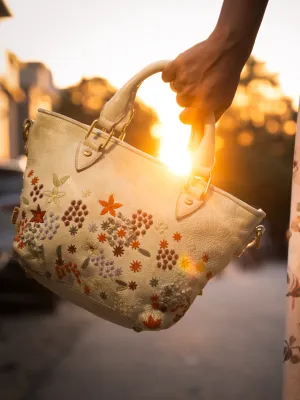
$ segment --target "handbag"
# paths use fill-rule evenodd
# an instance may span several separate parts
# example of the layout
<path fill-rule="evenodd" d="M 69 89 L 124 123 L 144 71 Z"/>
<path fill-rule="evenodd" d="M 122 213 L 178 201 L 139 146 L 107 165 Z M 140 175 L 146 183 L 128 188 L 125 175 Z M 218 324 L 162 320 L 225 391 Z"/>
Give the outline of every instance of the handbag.
<path fill-rule="evenodd" d="M 24 127 L 27 161 L 19 207 L 14 209 L 12 221 L 15 225 L 13 252 L 28 275 L 58 295 L 102 318 L 135 331 L 158 330 L 169 328 L 182 318 L 198 295 L 202 295 L 204 287 L 219 272 L 225 268 L 234 256 L 239 256 L 247 246 L 257 244 L 265 229 L 259 225 L 265 214 L 211 184 L 211 174 L 215 160 L 215 122 L 211 115 L 205 122 L 203 138 L 193 151 L 193 172 L 189 178 L 177 176 L 158 160 L 124 142 L 125 130 L 133 115 L 134 102 L 138 88 L 147 77 L 162 71 L 168 61 L 159 61 L 146 67 L 125 84 L 104 106 L 99 117 L 90 127 L 60 114 L 39 109 L 35 121 L 25 120 Z"/>

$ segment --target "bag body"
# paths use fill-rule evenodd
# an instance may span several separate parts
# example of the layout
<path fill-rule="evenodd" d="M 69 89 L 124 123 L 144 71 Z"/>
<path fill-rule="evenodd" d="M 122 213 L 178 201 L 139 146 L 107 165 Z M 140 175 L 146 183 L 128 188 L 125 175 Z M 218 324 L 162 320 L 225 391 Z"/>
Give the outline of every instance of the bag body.
<path fill-rule="evenodd" d="M 19 209 L 15 210 L 13 217 L 16 229 L 13 251 L 28 274 L 60 296 L 105 319 L 136 331 L 166 329 L 180 320 L 210 279 L 227 266 L 233 256 L 240 253 L 262 228 L 256 228 L 265 215 L 262 210 L 257 210 L 236 198 L 213 186 L 205 179 L 192 179 L 186 186 L 186 178 L 176 176 L 164 165 L 154 158 L 134 148 L 101 129 L 87 126 L 64 116 L 39 109 L 36 119 L 28 131 L 28 157 Z M 214 131 L 208 129 L 202 141 L 206 146 L 214 135 Z M 125 106 L 131 110 L 137 88 L 135 80 L 135 90 Z M 143 73 L 143 77 L 161 69 L 161 65 Z M 131 117 L 123 113 L 123 123 L 127 124 Z M 120 119 L 115 118 L 113 129 L 122 124 Z M 111 117 L 104 107 L 102 116 Z M 207 166 L 202 163 L 203 172 Z"/>

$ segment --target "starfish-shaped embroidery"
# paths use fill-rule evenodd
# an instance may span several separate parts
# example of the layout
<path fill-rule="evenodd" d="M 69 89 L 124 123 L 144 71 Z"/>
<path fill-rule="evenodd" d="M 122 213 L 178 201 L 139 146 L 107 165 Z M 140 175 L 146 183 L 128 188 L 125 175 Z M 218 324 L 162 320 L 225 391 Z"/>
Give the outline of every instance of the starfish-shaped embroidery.
<path fill-rule="evenodd" d="M 35 210 L 30 210 L 33 215 L 33 216 L 30 221 L 31 222 L 39 223 L 43 223 L 44 221 L 44 216 L 46 212 L 47 211 L 42 211 L 39 205 L 37 205 L 37 209 Z"/>
<path fill-rule="evenodd" d="M 124 205 L 120 203 L 115 203 L 114 196 L 112 195 L 111 194 L 108 201 L 100 200 L 99 201 L 100 205 L 104 207 L 103 208 L 100 214 L 101 215 L 105 215 L 103 214 L 109 213 L 113 216 L 117 216 L 116 215 L 115 209 L 119 208 Z"/>
<path fill-rule="evenodd" d="M 60 200 L 58 200 L 66 194 L 65 192 L 59 192 L 57 187 L 54 187 L 52 191 L 44 191 L 44 195 L 48 197 L 48 198 L 47 202 L 50 203 L 53 201 L 56 205 L 58 205 L 60 204 Z"/>

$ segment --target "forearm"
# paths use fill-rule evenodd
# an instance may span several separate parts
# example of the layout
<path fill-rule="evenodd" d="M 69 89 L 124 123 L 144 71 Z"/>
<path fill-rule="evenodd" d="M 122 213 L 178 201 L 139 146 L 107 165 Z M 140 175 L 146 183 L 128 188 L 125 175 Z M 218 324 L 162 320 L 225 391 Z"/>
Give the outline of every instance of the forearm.
<path fill-rule="evenodd" d="M 261 23 L 269 0 L 224 0 L 218 21 L 215 29 L 212 34 L 220 38 L 220 40 L 224 41 L 224 46 L 228 47 L 228 49 L 233 48 L 240 53 L 241 63 L 245 63 L 250 55 Z"/>

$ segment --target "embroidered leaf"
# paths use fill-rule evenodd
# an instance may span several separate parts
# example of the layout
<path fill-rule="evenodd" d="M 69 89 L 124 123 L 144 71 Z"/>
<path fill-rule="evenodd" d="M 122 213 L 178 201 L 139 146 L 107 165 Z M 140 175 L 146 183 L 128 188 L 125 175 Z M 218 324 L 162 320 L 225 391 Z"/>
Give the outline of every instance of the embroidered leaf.
<path fill-rule="evenodd" d="M 70 176 L 69 175 L 65 175 L 67 176 L 64 176 L 58 180 L 58 185 L 54 185 L 57 186 L 61 186 L 68 180 Z"/>
<path fill-rule="evenodd" d="M 147 257 L 151 257 L 151 256 L 150 252 L 144 249 L 140 248 L 137 250 L 143 255 Z"/>
<path fill-rule="evenodd" d="M 123 286 L 127 287 L 127 283 L 121 280 L 116 279 L 115 282 L 120 285 Z"/>
<path fill-rule="evenodd" d="M 123 291 L 127 289 L 127 287 L 120 286 L 116 288 L 116 291 L 121 292 L 119 291 Z"/>
<path fill-rule="evenodd" d="M 60 259 L 61 261 L 62 257 L 62 247 L 60 244 L 58 247 L 57 245 L 56 251 L 57 259 Z"/>
<path fill-rule="evenodd" d="M 22 199 L 22 200 L 25 205 L 29 205 L 29 203 L 28 199 L 23 196 Z"/>
<path fill-rule="evenodd" d="M 81 266 L 81 269 L 84 269 L 88 266 L 89 262 L 89 258 L 90 257 L 86 258 L 83 262 Z"/>
<path fill-rule="evenodd" d="M 59 180 L 57 175 L 55 174 L 53 174 L 53 182 L 54 186 L 58 187 L 59 185 Z"/>
<path fill-rule="evenodd" d="M 289 341 L 289 345 L 292 346 L 296 341 L 296 340 L 295 336 L 291 335 L 293 336 L 290 336 Z"/>
<path fill-rule="evenodd" d="M 285 348 L 284 355 L 284 361 L 282 362 L 286 362 L 286 361 L 290 360 L 293 355 L 292 350 L 289 348 Z"/>

